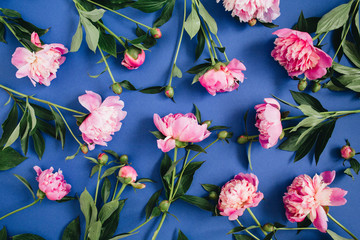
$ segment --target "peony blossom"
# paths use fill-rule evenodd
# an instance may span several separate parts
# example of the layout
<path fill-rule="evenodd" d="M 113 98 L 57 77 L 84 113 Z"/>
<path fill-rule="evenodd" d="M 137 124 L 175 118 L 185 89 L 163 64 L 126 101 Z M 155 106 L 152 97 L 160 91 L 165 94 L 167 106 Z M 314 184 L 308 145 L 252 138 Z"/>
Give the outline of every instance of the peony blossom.
<path fill-rule="evenodd" d="M 262 147 L 267 149 L 273 146 L 277 143 L 279 138 L 282 133 L 281 115 L 280 110 L 280 105 L 275 99 L 271 98 L 264 98 L 265 104 L 259 104 L 255 106 L 255 110 L 257 111 L 256 116 L 256 122 L 255 126 L 257 127 L 260 133 L 259 136 L 259 141 Z"/>
<path fill-rule="evenodd" d="M 349 159 L 355 156 L 355 150 L 351 147 L 347 145 L 346 145 L 342 147 L 340 151 L 341 153 L 342 158 L 347 159 Z"/>
<path fill-rule="evenodd" d="M 257 177 L 253 174 L 246 174 L 240 173 L 237 175 L 223 186 L 220 193 L 217 207 L 220 212 L 221 216 L 228 216 L 229 220 L 236 220 L 240 216 L 242 216 L 246 208 L 255 207 L 258 205 L 263 198 L 263 193 L 257 191 L 258 186 L 259 182 Z"/>
<path fill-rule="evenodd" d="M 146 185 L 142 183 L 137 183 L 136 180 L 138 175 L 136 171 L 133 167 L 129 166 L 123 166 L 119 171 L 118 176 L 121 182 L 132 185 L 134 188 L 138 189 L 142 189 L 146 187 Z"/>
<path fill-rule="evenodd" d="M 136 69 L 144 63 L 145 59 L 145 54 L 144 50 L 136 48 L 137 47 L 131 47 L 127 49 L 126 49 L 124 54 L 124 58 L 122 62 L 120 63 L 128 69 L 131 70 Z"/>
<path fill-rule="evenodd" d="M 22 78 L 28 76 L 35 87 L 36 83 L 43 84 L 46 86 L 49 86 L 51 81 L 56 78 L 56 73 L 60 66 L 65 60 L 66 58 L 62 55 L 67 53 L 68 49 L 61 44 L 46 44 L 42 45 L 40 41 L 39 37 L 37 33 L 33 32 L 31 36 L 31 42 L 38 47 L 43 49 L 36 52 L 32 52 L 27 49 L 23 47 L 18 47 L 12 56 L 11 63 L 19 70 L 15 73 L 17 78 Z"/>
<path fill-rule="evenodd" d="M 34 169 L 37 173 L 37 175 L 36 179 L 39 183 L 39 188 L 42 192 L 46 194 L 46 197 L 50 200 L 60 200 L 69 193 L 71 189 L 71 185 L 66 183 L 66 182 L 63 175 L 61 170 L 59 168 L 58 172 L 53 173 L 53 166 L 49 169 L 42 171 L 40 167 L 34 165 Z"/>
<path fill-rule="evenodd" d="M 86 91 L 86 93 L 78 98 L 81 105 L 91 112 L 81 124 L 79 128 L 82 133 L 83 140 L 87 143 L 90 150 L 94 149 L 96 144 L 104 146 L 107 146 L 107 142 L 111 141 L 112 139 L 111 135 L 120 130 L 122 124 L 121 121 L 127 116 L 127 112 L 122 110 L 124 106 L 124 102 L 120 100 L 120 96 L 112 96 L 108 97 L 101 103 L 101 96 L 98 94 L 91 91 Z"/>
<path fill-rule="evenodd" d="M 257 19 L 263 22 L 268 22 L 269 24 L 273 20 L 280 16 L 280 7 L 279 9 L 280 0 L 223 0 L 223 4 L 226 11 L 232 11 L 231 15 L 235 18 L 235 16 L 239 18 L 240 22 L 248 22 L 254 19 Z M 218 3 L 221 0 L 217 0 Z"/>
<path fill-rule="evenodd" d="M 173 115 L 172 113 L 162 118 L 158 114 L 154 114 L 153 120 L 155 125 L 158 129 L 166 138 L 157 140 L 158 148 L 162 150 L 163 152 L 167 152 L 175 148 L 176 141 L 185 142 L 199 142 L 207 138 L 211 133 L 211 132 L 207 130 L 207 125 L 206 123 L 199 125 L 196 118 L 194 114 L 190 113 L 184 114 L 178 113 Z"/>
<path fill-rule="evenodd" d="M 276 46 L 272 52 L 271 51 L 271 56 L 282 66 L 286 69 L 290 77 L 298 76 L 304 74 L 309 80 L 313 80 L 318 79 L 324 76 L 327 72 L 327 68 L 332 67 L 332 58 L 322 50 L 318 48 L 313 46 L 313 41 L 311 37 L 308 33 L 285 28 L 274 32 L 273 34 L 277 35 L 279 37 L 274 42 Z"/>
<path fill-rule="evenodd" d="M 339 188 L 331 188 L 327 186 L 331 184 L 335 177 L 335 171 L 327 171 L 320 174 L 320 176 L 316 174 L 313 178 L 307 175 L 301 175 L 295 178 L 291 185 L 288 187 L 283 199 L 286 211 L 286 216 L 290 222 L 301 222 L 308 216 L 311 221 L 313 222 L 314 226 L 322 232 L 326 232 L 327 228 L 327 214 L 324 207 L 333 206 L 340 206 L 345 204 L 347 200 L 343 197 L 348 193 L 344 190 Z"/>
<path fill-rule="evenodd" d="M 243 83 L 244 77 L 242 71 L 247 70 L 243 63 L 236 59 L 234 59 L 226 65 L 223 63 L 218 63 L 214 68 L 209 70 L 203 75 L 199 79 L 200 84 L 212 95 L 215 96 L 217 92 L 229 92 L 234 90 L 239 87 L 239 82 Z"/>

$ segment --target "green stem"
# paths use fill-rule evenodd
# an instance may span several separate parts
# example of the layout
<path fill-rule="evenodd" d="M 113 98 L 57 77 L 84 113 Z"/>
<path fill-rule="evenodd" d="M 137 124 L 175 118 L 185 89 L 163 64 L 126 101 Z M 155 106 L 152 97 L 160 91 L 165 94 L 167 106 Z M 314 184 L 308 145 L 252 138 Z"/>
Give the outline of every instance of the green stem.
<path fill-rule="evenodd" d="M 149 222 L 149 221 L 153 219 L 152 215 L 151 217 L 150 217 L 143 223 L 138 226 L 132 230 L 127 233 L 132 233 L 139 229 Z"/>
<path fill-rule="evenodd" d="M 320 40 L 317 45 L 319 46 L 324 39 L 328 33 L 327 31 Z"/>
<path fill-rule="evenodd" d="M 214 56 L 213 56 L 211 47 L 209 41 L 208 37 L 205 32 L 203 28 L 204 27 L 200 27 L 202 32 L 203 32 L 208 48 L 211 59 L 212 65 L 216 65 L 215 64 Z"/>
<path fill-rule="evenodd" d="M 13 214 L 25 209 L 34 205 L 38 202 L 40 201 L 40 199 L 36 199 L 34 202 L 23 207 L 13 211 L 7 214 L 0 218 L 0 220 L 1 220 Z"/>
<path fill-rule="evenodd" d="M 14 30 L 11 26 L 11 25 L 6 22 L 2 16 L 0 16 L 0 22 L 6 25 L 6 26 L 11 32 L 20 43 L 27 49 L 32 52 L 33 50 L 28 48 L 28 46 L 26 46 L 16 34 Z"/>
<path fill-rule="evenodd" d="M 220 41 L 219 37 L 216 35 L 215 36 L 221 48 L 223 48 L 223 46 L 221 42 Z M 224 50 L 224 54 L 223 52 L 225 58 L 228 63 L 229 61 L 229 60 L 225 51 Z"/>
<path fill-rule="evenodd" d="M 170 190 L 169 199 L 169 204 L 170 202 L 169 206 L 170 208 L 170 205 L 174 196 L 172 196 L 176 194 L 174 192 L 174 188 L 176 173 L 176 168 L 175 166 L 172 172 L 171 186 Z M 174 157 L 173 162 L 175 163 L 177 160 L 177 153 L 178 149 L 179 148 L 175 147 L 174 152 Z"/>
<path fill-rule="evenodd" d="M 321 33 L 316 35 L 312 38 L 312 42 L 313 41 L 319 38 L 321 34 Z"/>
<path fill-rule="evenodd" d="M 116 81 L 115 81 L 112 73 L 110 68 L 104 55 L 99 45 L 98 44 L 98 48 L 101 54 L 103 60 L 105 64 L 107 69 L 112 81 L 114 82 L 112 83 L 116 83 Z"/>
<path fill-rule="evenodd" d="M 301 116 L 287 117 L 280 120 L 283 121 L 284 121 L 296 119 L 308 117 L 305 115 L 301 115 Z"/>
<path fill-rule="evenodd" d="M 214 43 L 213 39 L 212 38 L 211 33 L 207 24 L 206 23 L 204 24 L 208 34 L 210 41 L 213 52 L 215 59 L 218 59 L 216 51 L 213 43 Z M 196 0 L 195 1 L 196 3 Z"/>
<path fill-rule="evenodd" d="M 101 164 L 99 168 L 98 175 L 96 189 L 94 201 L 96 207 L 96 205 L 97 200 L 99 185 L 100 181 L 100 177 L 102 166 Z"/>
<path fill-rule="evenodd" d="M 122 193 L 127 185 L 128 184 L 124 184 L 123 182 L 122 186 L 119 191 L 115 198 L 118 199 L 120 199 L 120 197 Z"/>
<path fill-rule="evenodd" d="M 348 25 L 343 38 L 342 39 L 336 52 L 333 58 L 332 59 L 333 62 L 339 52 L 343 44 L 350 29 L 351 24 L 350 24 Z M 355 7 L 352 14 L 349 22 L 351 23 L 356 11 L 359 4 L 360 0 L 357 0 Z"/>
<path fill-rule="evenodd" d="M 24 97 L 26 97 L 35 101 L 36 101 L 59 108 L 60 108 L 67 111 L 76 113 L 78 114 L 85 115 L 85 113 L 81 112 L 56 104 L 37 98 L 34 97 L 29 95 L 24 94 L 9 88 L 4 86 L 5 85 L 0 84 L 0 88 L 1 88 L 7 91 L 18 95 Z"/>
<path fill-rule="evenodd" d="M 247 208 L 247 210 L 253 219 L 259 227 L 265 236 L 267 235 L 266 230 L 265 232 L 262 228 L 262 226 L 256 217 L 253 213 L 250 208 Z"/>
<path fill-rule="evenodd" d="M 319 230 L 317 228 L 311 227 L 306 227 L 302 228 L 276 228 L 276 230 Z"/>
<path fill-rule="evenodd" d="M 182 177 L 186 167 L 185 168 L 186 164 L 186 163 L 190 153 L 190 150 L 188 150 L 184 161 L 183 167 L 178 179 L 177 183 L 175 187 L 175 190 L 173 194 L 172 199 L 174 198 L 177 192 L 181 182 Z"/>
<path fill-rule="evenodd" d="M 194 158 L 193 156 L 185 166 L 185 169 L 199 154 L 200 156 L 201 152 L 198 152 L 195 156 L 194 154 Z M 205 150 L 214 144 L 218 141 L 219 141 L 219 138 L 218 138 L 215 140 L 207 146 L 203 149 Z"/>
<path fill-rule="evenodd" d="M 355 240 L 358 240 L 358 238 L 344 226 L 333 217 L 328 213 L 327 216 L 333 221 L 346 232 Z"/>
<path fill-rule="evenodd" d="M 110 34 L 124 47 L 125 47 L 125 42 L 113 32 L 102 23 L 103 22 L 98 21 L 97 23 L 105 30 Z"/>
<path fill-rule="evenodd" d="M 246 229 L 245 231 L 251 236 L 257 240 L 261 240 L 253 234 L 248 230 Z M 239 220 L 240 219 L 236 219 L 236 220 L 241 227 L 244 227 Z"/>
<path fill-rule="evenodd" d="M 168 86 L 171 86 L 172 82 L 174 68 L 175 68 L 178 55 L 182 41 L 184 31 L 185 27 L 186 13 L 186 0 L 184 0 L 184 14 L 182 26 L 181 32 L 177 48 L 174 59 L 171 71 L 171 73 L 169 81 Z"/>
<path fill-rule="evenodd" d="M 112 200 L 116 199 L 115 198 L 118 186 L 119 180 L 117 180 L 116 183 L 113 195 Z"/>
<path fill-rule="evenodd" d="M 167 214 L 165 213 L 163 213 L 161 220 L 159 224 L 152 237 L 152 240 L 155 240 L 163 224 Z"/>

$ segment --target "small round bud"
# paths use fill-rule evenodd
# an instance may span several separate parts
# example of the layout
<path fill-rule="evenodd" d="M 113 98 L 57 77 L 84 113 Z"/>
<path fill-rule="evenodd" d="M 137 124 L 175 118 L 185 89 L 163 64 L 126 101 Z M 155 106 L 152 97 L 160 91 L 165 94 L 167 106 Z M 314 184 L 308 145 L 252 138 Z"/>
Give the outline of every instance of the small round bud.
<path fill-rule="evenodd" d="M 219 196 L 218 196 L 217 192 L 213 191 L 212 191 L 210 192 L 209 193 L 209 199 L 216 201 L 217 201 Z"/>
<path fill-rule="evenodd" d="M 152 28 L 150 31 L 150 32 L 153 37 L 153 38 L 158 39 L 160 39 L 162 36 L 161 30 L 158 28 Z"/>
<path fill-rule="evenodd" d="M 165 95 L 169 98 L 173 98 L 174 94 L 174 90 L 173 87 L 169 86 L 168 85 L 165 89 Z"/>
<path fill-rule="evenodd" d="M 315 82 L 312 87 L 312 92 L 314 93 L 318 92 L 321 88 L 321 84 L 319 82 Z"/>
<path fill-rule="evenodd" d="M 209 128 L 211 125 L 212 121 L 211 120 L 207 120 L 205 121 L 204 121 L 200 124 L 207 124 L 207 128 Z"/>
<path fill-rule="evenodd" d="M 346 145 L 342 147 L 340 151 L 341 152 L 341 156 L 345 159 L 349 159 L 355 156 L 356 153 L 354 149 L 351 147 L 347 145 Z"/>
<path fill-rule="evenodd" d="M 176 147 L 179 148 L 185 148 L 188 144 L 189 143 L 183 142 L 176 140 L 175 143 Z"/>
<path fill-rule="evenodd" d="M 268 223 L 264 225 L 263 224 L 262 228 L 264 231 L 269 232 L 273 232 L 275 230 L 275 226 L 273 224 L 269 223 Z"/>
<path fill-rule="evenodd" d="M 115 94 L 120 95 L 122 92 L 123 91 L 121 86 L 120 83 L 116 82 L 117 83 L 113 83 L 111 86 L 112 90 Z"/>
<path fill-rule="evenodd" d="M 249 26 L 251 26 L 251 27 L 255 25 L 256 25 L 257 21 L 255 18 L 252 19 L 248 21 Z"/>
<path fill-rule="evenodd" d="M 98 160 L 99 164 L 103 166 L 107 163 L 108 159 L 108 155 L 104 153 L 100 153 L 98 156 Z"/>
<path fill-rule="evenodd" d="M 249 140 L 248 136 L 241 135 L 237 140 L 238 144 L 244 144 L 248 142 Z"/>
<path fill-rule="evenodd" d="M 305 80 L 300 80 L 298 84 L 298 90 L 300 91 L 304 91 L 306 89 L 307 85 L 307 81 Z"/>
<path fill-rule="evenodd" d="M 46 194 L 42 191 L 39 189 L 38 190 L 36 194 L 37 198 L 41 199 L 41 200 L 45 198 Z"/>
<path fill-rule="evenodd" d="M 284 138 L 285 134 L 285 132 L 283 130 L 281 134 L 279 137 L 280 141 L 281 140 Z"/>
<path fill-rule="evenodd" d="M 82 152 L 82 153 L 87 154 L 88 153 L 88 149 L 87 145 L 84 144 L 80 146 L 80 148 Z"/>
<path fill-rule="evenodd" d="M 120 156 L 120 160 L 119 158 L 121 164 L 128 164 L 128 155 L 124 154 Z"/>
<path fill-rule="evenodd" d="M 218 133 L 218 138 L 222 140 L 226 139 L 228 135 L 228 132 L 226 131 L 222 131 Z"/>
<path fill-rule="evenodd" d="M 168 200 L 163 200 L 159 205 L 160 210 L 163 212 L 167 212 L 170 206 L 170 204 Z"/>

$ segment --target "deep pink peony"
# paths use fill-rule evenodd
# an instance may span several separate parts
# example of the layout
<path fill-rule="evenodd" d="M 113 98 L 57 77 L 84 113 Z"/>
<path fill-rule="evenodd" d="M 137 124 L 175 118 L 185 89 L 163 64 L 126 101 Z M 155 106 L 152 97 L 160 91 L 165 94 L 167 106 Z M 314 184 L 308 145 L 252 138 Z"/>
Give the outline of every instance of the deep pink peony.
<path fill-rule="evenodd" d="M 228 11 L 232 11 L 231 15 L 233 17 L 237 16 L 241 22 L 248 22 L 253 19 L 257 19 L 263 22 L 271 22 L 280 16 L 280 10 L 279 6 L 280 0 L 223 0 L 223 4 L 227 12 Z M 217 0 L 218 3 L 221 0 Z"/>
<path fill-rule="evenodd" d="M 127 112 L 122 110 L 124 106 L 124 102 L 120 100 L 119 96 L 112 96 L 108 97 L 101 103 L 101 96 L 98 94 L 91 91 L 86 91 L 86 93 L 78 98 L 81 105 L 91 112 L 81 124 L 79 128 L 82 133 L 83 140 L 87 143 L 90 150 L 94 149 L 96 144 L 104 146 L 108 146 L 106 142 L 113 140 L 112 139 L 111 135 L 120 130 L 122 124 L 121 121 L 127 116 Z"/>
<path fill-rule="evenodd" d="M 271 56 L 282 66 L 286 69 L 290 77 L 297 76 L 304 74 L 310 80 L 318 79 L 324 76 L 327 72 L 327 68 L 332 67 L 332 58 L 322 50 L 318 48 L 313 46 L 313 41 L 311 37 L 308 33 L 285 28 L 276 31 L 273 33 L 279 37 L 274 42 L 276 46 L 272 52 L 271 51 Z"/>
<path fill-rule="evenodd" d="M 279 103 L 273 98 L 264 98 L 265 104 L 259 104 L 254 107 L 257 112 L 256 117 L 256 123 L 255 125 L 258 129 L 260 133 L 259 136 L 259 141 L 262 147 L 267 149 L 273 146 L 277 143 L 282 131 L 280 107 Z"/>
<path fill-rule="evenodd" d="M 329 188 L 328 185 L 331 184 L 335 177 L 335 171 L 326 171 L 317 176 L 317 174 L 312 178 L 307 175 L 301 175 L 295 178 L 291 185 L 287 189 L 288 191 L 283 198 L 284 203 L 288 220 L 292 222 L 301 222 L 308 216 L 311 221 L 313 222 L 314 226 L 322 232 L 326 232 L 327 228 L 327 214 L 323 207 L 332 206 L 340 206 L 345 204 L 347 200 L 343 197 L 348 193 L 344 190 L 339 188 Z"/>
<path fill-rule="evenodd" d="M 176 140 L 182 142 L 199 142 L 207 138 L 211 133 L 211 132 L 207 130 L 207 124 L 199 125 L 196 118 L 194 114 L 190 113 L 184 114 L 178 113 L 173 115 L 172 113 L 162 118 L 158 114 L 154 114 L 153 120 L 155 125 L 158 129 L 166 138 L 157 140 L 158 148 L 162 150 L 163 152 L 167 152 L 175 148 Z"/>
<path fill-rule="evenodd" d="M 255 207 L 258 205 L 263 198 L 263 193 L 257 191 L 258 186 L 259 182 L 257 177 L 253 174 L 246 174 L 240 173 L 237 175 L 223 186 L 220 193 L 217 207 L 220 212 L 221 216 L 228 216 L 230 220 L 236 220 L 240 216 L 242 216 L 246 208 Z"/>
<path fill-rule="evenodd" d="M 35 87 L 36 83 L 43 84 L 46 86 L 49 86 L 51 81 L 56 78 L 56 73 L 60 66 L 65 60 L 66 58 L 62 55 L 67 53 L 68 49 L 61 44 L 49 44 L 41 45 L 38 34 L 33 32 L 31 36 L 31 42 L 43 50 L 36 52 L 32 52 L 27 49 L 23 47 L 18 47 L 12 56 L 11 63 L 19 70 L 15 73 L 17 78 L 22 78 L 28 76 Z"/>
<path fill-rule="evenodd" d="M 349 159 L 355 156 L 355 150 L 351 147 L 347 145 L 346 145 L 342 147 L 340 151 L 341 152 L 341 156 L 345 159 Z"/>
<path fill-rule="evenodd" d="M 214 68 L 208 71 L 198 79 L 200 83 L 211 95 L 215 96 L 217 92 L 229 92 L 234 90 L 239 87 L 239 82 L 243 82 L 244 78 L 244 74 L 241 72 L 247 69 L 246 68 L 243 63 L 236 59 L 232 59 L 227 66 L 222 63 L 219 65 L 219 69 Z"/>
<path fill-rule="evenodd" d="M 122 62 L 120 63 L 128 69 L 131 70 L 136 69 L 142 65 L 144 63 L 145 59 L 145 54 L 144 50 L 135 48 L 136 47 L 131 47 L 127 49 L 126 49 L 124 54 L 124 58 Z"/>
<path fill-rule="evenodd" d="M 42 171 L 40 167 L 34 165 L 34 169 L 37 173 L 37 175 L 36 179 L 39 183 L 39 189 L 46 194 L 47 198 L 50 200 L 60 200 L 69 193 L 71 189 L 71 185 L 66 183 L 66 182 L 63 175 L 61 170 L 59 168 L 58 172 L 53 173 L 53 166 L 49 169 Z"/>

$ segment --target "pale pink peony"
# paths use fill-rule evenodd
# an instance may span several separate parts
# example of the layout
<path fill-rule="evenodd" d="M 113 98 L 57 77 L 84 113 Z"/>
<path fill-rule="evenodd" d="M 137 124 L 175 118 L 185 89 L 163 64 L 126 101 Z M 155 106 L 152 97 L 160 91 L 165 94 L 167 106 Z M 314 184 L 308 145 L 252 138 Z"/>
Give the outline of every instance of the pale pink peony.
<path fill-rule="evenodd" d="M 327 68 L 332 67 L 332 58 L 322 50 L 318 48 L 313 46 L 313 41 L 311 37 L 308 33 L 285 28 L 276 31 L 273 33 L 279 37 L 274 42 L 276 46 L 272 52 L 271 51 L 271 56 L 282 66 L 286 69 L 290 77 L 297 76 L 304 74 L 310 80 L 318 79 L 324 76 L 327 72 Z"/>
<path fill-rule="evenodd" d="M 332 206 L 340 206 L 345 204 L 347 200 L 343 197 L 348 193 L 344 190 L 339 188 L 329 188 L 328 185 L 331 184 L 335 177 L 335 171 L 326 171 L 317 176 L 317 174 L 312 178 L 307 175 L 301 175 L 295 178 L 291 185 L 287 188 L 288 192 L 284 194 L 283 200 L 286 211 L 286 216 L 290 222 L 301 222 L 308 216 L 311 221 L 313 222 L 314 226 L 322 232 L 326 232 L 327 228 L 327 213 L 323 207 Z"/>
<path fill-rule="evenodd" d="M 355 150 L 351 147 L 347 145 L 346 145 L 342 147 L 340 151 L 341 152 L 341 156 L 345 159 L 349 159 L 355 156 Z"/>
<path fill-rule="evenodd" d="M 263 198 L 263 193 L 257 191 L 258 186 L 259 182 L 257 177 L 253 174 L 246 174 L 240 173 L 237 175 L 223 186 L 220 193 L 217 207 L 220 212 L 221 216 L 228 216 L 229 220 L 236 220 L 240 216 L 242 216 L 246 208 L 254 207 L 258 206 L 258 205 Z"/>
<path fill-rule="evenodd" d="M 255 125 L 258 129 L 260 133 L 259 136 L 259 141 L 262 147 L 267 149 L 273 146 L 277 143 L 282 131 L 280 107 L 279 103 L 273 98 L 264 98 L 265 104 L 259 104 L 254 107 L 257 112 L 256 117 L 256 123 Z"/>
<path fill-rule="evenodd" d="M 27 49 L 23 47 L 18 47 L 12 56 L 11 63 L 19 70 L 15 73 L 17 78 L 21 78 L 27 76 L 29 77 L 33 85 L 36 86 L 36 83 L 43 84 L 46 86 L 49 86 L 51 81 L 56 78 L 56 73 L 60 66 L 65 60 L 66 58 L 62 55 L 67 53 L 68 49 L 61 44 L 47 44 L 41 45 L 38 34 L 33 32 L 31 36 L 31 42 L 42 49 L 36 52 L 32 52 Z"/>
<path fill-rule="evenodd" d="M 66 182 L 63 175 L 61 170 L 59 168 L 58 172 L 53 173 L 53 166 L 49 169 L 42 171 L 40 167 L 34 165 L 34 169 L 37 173 L 37 175 L 36 179 L 39 183 L 39 188 L 42 192 L 46 194 L 47 198 L 50 200 L 60 200 L 69 193 L 71 189 L 71 185 L 66 183 Z"/>
<path fill-rule="evenodd" d="M 154 114 L 153 120 L 155 125 L 158 129 L 166 138 L 157 140 L 158 148 L 162 150 L 163 152 L 167 152 L 175 148 L 176 140 L 182 142 L 199 142 L 207 138 L 211 133 L 211 132 L 207 130 L 207 124 L 199 125 L 196 118 L 194 114 L 190 113 L 184 114 L 186 115 L 180 113 L 174 114 L 171 113 L 161 119 L 158 114 Z"/>
<path fill-rule="evenodd" d="M 107 142 L 111 141 L 112 139 L 111 135 L 120 130 L 122 124 L 121 121 L 127 116 L 127 112 L 122 110 L 124 106 L 124 102 L 120 100 L 119 96 L 112 96 L 108 97 L 101 103 L 101 96 L 98 94 L 91 91 L 86 91 L 86 93 L 78 98 L 81 105 L 91 112 L 81 124 L 79 128 L 82 133 L 83 140 L 87 143 L 90 150 L 94 149 L 96 144 L 104 146 L 107 146 Z"/>
<path fill-rule="evenodd" d="M 199 79 L 200 84 L 212 95 L 215 96 L 217 92 L 229 92 L 234 90 L 239 87 L 239 82 L 243 83 L 244 77 L 242 71 L 247 70 L 243 63 L 236 59 L 231 60 L 227 66 L 221 62 L 218 69 L 216 68 L 209 70 L 203 75 Z"/>
<path fill-rule="evenodd" d="M 253 19 L 257 19 L 263 22 L 271 22 L 280 16 L 280 7 L 279 9 L 280 0 L 223 0 L 223 4 L 227 12 L 228 11 L 232 11 L 231 15 L 233 17 L 237 16 L 241 22 L 248 22 Z M 221 0 L 217 0 L 218 3 Z"/>
<path fill-rule="evenodd" d="M 135 48 L 136 47 L 131 47 L 127 49 L 126 49 L 124 54 L 124 58 L 122 62 L 120 63 L 128 69 L 131 70 L 136 69 L 144 63 L 145 59 L 145 54 L 144 50 Z"/>
<path fill-rule="evenodd" d="M 134 188 L 138 189 L 142 189 L 146 187 L 146 185 L 142 183 L 136 182 L 137 177 L 138 175 L 136 171 L 133 167 L 129 166 L 124 166 L 119 170 L 118 177 L 120 178 L 123 183 L 132 185 Z M 131 179 L 130 181 L 128 180 Z"/>

